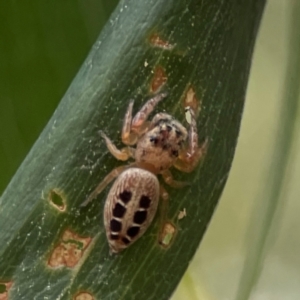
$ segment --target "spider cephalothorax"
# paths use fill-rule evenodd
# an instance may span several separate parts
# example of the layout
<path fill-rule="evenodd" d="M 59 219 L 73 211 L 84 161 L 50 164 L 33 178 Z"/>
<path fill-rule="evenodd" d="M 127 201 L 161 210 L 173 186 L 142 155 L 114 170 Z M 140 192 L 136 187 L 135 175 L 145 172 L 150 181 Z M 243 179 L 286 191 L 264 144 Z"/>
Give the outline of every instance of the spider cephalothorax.
<path fill-rule="evenodd" d="M 142 135 L 138 140 L 134 157 L 137 162 L 143 162 L 152 164 L 156 170 L 160 171 L 165 170 L 170 168 L 178 157 L 181 150 L 182 150 L 187 138 L 187 131 L 184 126 L 167 114 L 159 113 L 153 119 L 147 132 Z"/>

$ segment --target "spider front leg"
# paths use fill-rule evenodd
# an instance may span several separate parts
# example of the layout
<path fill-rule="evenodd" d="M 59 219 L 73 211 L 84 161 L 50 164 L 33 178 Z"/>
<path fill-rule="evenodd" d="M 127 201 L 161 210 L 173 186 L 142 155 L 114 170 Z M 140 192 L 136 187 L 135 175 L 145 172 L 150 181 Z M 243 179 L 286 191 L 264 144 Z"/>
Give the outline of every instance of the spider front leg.
<path fill-rule="evenodd" d="M 181 171 L 189 173 L 195 169 L 198 164 L 200 159 L 205 155 L 207 147 L 208 142 L 207 138 L 202 145 L 199 146 L 198 141 L 198 133 L 195 113 L 194 109 L 189 106 L 185 108 L 189 114 L 190 113 L 191 120 L 190 121 L 190 126 L 188 138 L 188 147 L 180 152 L 178 159 L 174 162 L 174 167 Z"/>
<path fill-rule="evenodd" d="M 122 142 L 127 145 L 132 145 L 136 144 L 138 137 L 144 133 L 147 129 L 150 123 L 146 121 L 148 117 L 158 103 L 167 96 L 167 93 L 160 93 L 147 101 L 132 119 L 133 100 L 130 102 L 127 111 L 125 115 L 122 131 Z"/>
<path fill-rule="evenodd" d="M 106 145 L 109 151 L 115 158 L 119 160 L 124 161 L 128 160 L 130 157 L 134 157 L 134 150 L 136 149 L 129 147 L 125 147 L 120 150 L 116 147 L 110 139 L 101 131 L 100 133 L 101 135 L 104 139 L 106 143 Z"/>
<path fill-rule="evenodd" d="M 130 101 L 130 102 L 125 115 L 123 124 L 121 137 L 122 141 L 125 145 L 132 145 L 136 144 L 137 140 L 138 137 L 136 133 L 131 131 L 132 116 L 132 112 L 134 101 Z"/>

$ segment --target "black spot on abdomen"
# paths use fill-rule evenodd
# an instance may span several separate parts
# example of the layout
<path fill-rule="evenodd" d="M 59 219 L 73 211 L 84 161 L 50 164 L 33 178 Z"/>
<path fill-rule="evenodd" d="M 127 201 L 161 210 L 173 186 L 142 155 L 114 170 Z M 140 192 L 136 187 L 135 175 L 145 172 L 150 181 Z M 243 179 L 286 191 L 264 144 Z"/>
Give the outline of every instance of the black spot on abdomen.
<path fill-rule="evenodd" d="M 110 239 L 115 240 L 119 239 L 119 235 L 117 234 L 111 234 L 110 237 Z"/>
<path fill-rule="evenodd" d="M 131 200 L 132 194 L 130 191 L 124 190 L 123 192 L 119 194 L 119 198 L 126 204 Z"/>
<path fill-rule="evenodd" d="M 147 217 L 147 211 L 137 211 L 134 216 L 134 223 L 139 224 L 140 224 L 144 223 Z"/>
<path fill-rule="evenodd" d="M 140 229 L 140 227 L 135 226 L 130 228 L 127 230 L 128 237 L 129 235 L 132 239 L 133 238 L 139 233 Z"/>
<path fill-rule="evenodd" d="M 117 232 L 121 231 L 122 227 L 121 221 L 120 223 L 118 220 L 112 219 L 110 222 L 110 227 L 111 231 L 116 232 Z"/>
<path fill-rule="evenodd" d="M 149 208 L 151 201 L 151 199 L 147 196 L 143 195 L 140 199 L 140 208 L 145 208 L 145 209 Z"/>
<path fill-rule="evenodd" d="M 119 203 L 117 203 L 114 208 L 113 211 L 113 216 L 118 218 L 122 218 L 124 215 L 126 211 L 126 208 L 122 205 Z"/>
<path fill-rule="evenodd" d="M 130 242 L 130 240 L 128 238 L 124 237 L 123 236 L 122 240 L 124 244 L 128 245 Z"/>

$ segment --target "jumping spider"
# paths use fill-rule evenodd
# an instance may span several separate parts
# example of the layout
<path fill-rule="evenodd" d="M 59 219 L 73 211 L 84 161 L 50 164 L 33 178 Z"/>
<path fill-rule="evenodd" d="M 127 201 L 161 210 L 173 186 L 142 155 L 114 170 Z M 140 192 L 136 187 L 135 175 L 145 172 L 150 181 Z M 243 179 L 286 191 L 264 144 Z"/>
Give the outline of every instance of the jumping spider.
<path fill-rule="evenodd" d="M 104 210 L 104 224 L 109 245 L 112 252 L 117 253 L 129 246 L 143 234 L 151 223 L 155 215 L 160 197 L 164 200 L 164 212 L 169 195 L 158 180 L 156 175 L 161 174 L 165 182 L 171 186 L 177 188 L 184 187 L 186 183 L 174 180 L 169 169 L 173 166 L 182 172 L 190 172 L 195 169 L 206 148 L 206 142 L 199 148 L 195 112 L 192 107 L 186 105 L 185 109 L 190 113 L 191 120 L 188 132 L 181 123 L 168 114 L 164 113 L 157 113 L 151 121 L 146 120 L 158 103 L 168 95 L 164 93 L 160 93 L 147 101 L 132 119 L 133 100 L 130 102 L 124 119 L 121 137 L 123 143 L 127 146 L 119 150 L 107 136 L 102 131 L 101 133 L 111 154 L 119 160 L 125 161 L 132 157 L 136 162 L 113 169 L 99 184 L 82 205 L 86 205 L 98 195 L 111 181 L 117 177 L 108 194 Z M 136 148 L 130 147 L 136 144 Z"/>

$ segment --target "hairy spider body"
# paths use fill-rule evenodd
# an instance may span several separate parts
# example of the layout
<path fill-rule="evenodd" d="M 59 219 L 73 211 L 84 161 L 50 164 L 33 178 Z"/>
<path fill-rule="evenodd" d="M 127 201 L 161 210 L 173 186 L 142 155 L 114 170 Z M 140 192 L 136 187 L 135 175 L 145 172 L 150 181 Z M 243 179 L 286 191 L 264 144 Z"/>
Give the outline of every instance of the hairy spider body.
<path fill-rule="evenodd" d="M 185 109 L 189 111 L 191 116 L 189 131 L 178 121 L 168 114 L 164 113 L 159 113 L 154 116 L 151 122 L 147 121 L 148 117 L 158 103 L 166 97 L 166 93 L 161 93 L 148 100 L 136 115 L 132 118 L 133 101 L 130 102 L 125 116 L 122 131 L 122 142 L 128 146 L 119 150 L 102 131 L 101 134 L 105 141 L 108 149 L 117 159 L 125 161 L 132 157 L 136 162 L 115 168 L 103 179 L 82 205 L 86 205 L 98 195 L 111 181 L 117 177 L 108 194 L 104 210 L 104 222 L 107 239 L 112 253 L 118 253 L 136 241 L 147 229 L 151 223 L 156 213 L 159 197 L 163 198 L 164 208 L 162 213 L 166 213 L 166 204 L 169 197 L 167 192 L 157 179 L 156 175 L 161 174 L 166 183 L 175 188 L 184 187 L 186 183 L 174 180 L 169 170 L 172 166 L 184 172 L 190 172 L 196 167 L 206 148 L 206 142 L 199 148 L 198 143 L 198 136 L 196 123 L 195 112 L 190 106 L 186 105 Z M 136 144 L 136 149 L 130 146 Z"/>
<path fill-rule="evenodd" d="M 157 173 L 170 168 L 178 157 L 179 153 L 182 149 L 187 138 L 187 131 L 178 121 L 173 119 L 170 115 L 159 113 L 154 118 L 148 131 L 139 138 L 136 148 L 134 157 L 137 163 L 142 162 L 149 163 L 156 169 Z"/>

